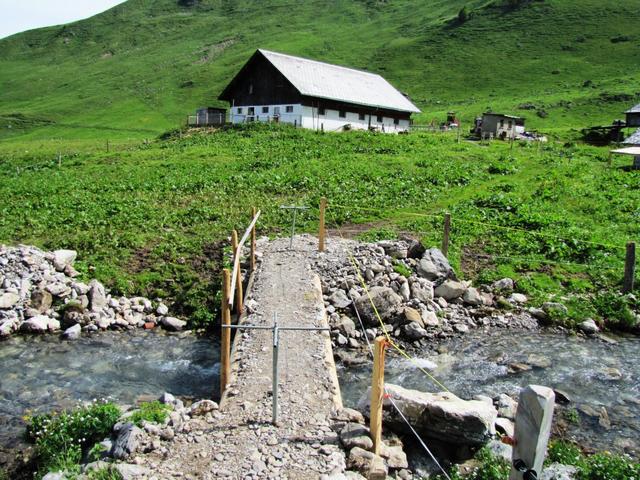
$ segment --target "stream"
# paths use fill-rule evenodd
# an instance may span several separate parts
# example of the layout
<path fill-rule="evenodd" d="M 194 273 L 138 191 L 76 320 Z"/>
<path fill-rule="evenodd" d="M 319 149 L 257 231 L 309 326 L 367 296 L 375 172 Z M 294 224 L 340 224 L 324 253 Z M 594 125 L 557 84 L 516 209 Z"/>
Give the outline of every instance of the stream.
<path fill-rule="evenodd" d="M 61 341 L 58 336 L 15 336 L 0 342 L 0 364 L 2 368 L 0 379 L 0 447 L 9 448 L 24 433 L 24 423 L 21 417 L 29 411 L 34 413 L 70 407 L 81 401 L 110 397 L 119 404 L 131 404 L 142 394 L 157 397 L 166 391 L 180 396 L 191 396 L 199 398 L 216 398 L 219 394 L 218 376 L 219 364 L 219 344 L 217 339 L 203 338 L 188 334 L 167 334 L 163 332 L 138 330 L 129 332 L 107 332 L 84 336 L 74 341 Z"/>
<path fill-rule="evenodd" d="M 570 417 L 566 424 L 568 437 L 591 449 L 624 451 L 625 447 L 638 453 L 640 432 L 640 337 L 615 337 L 615 343 L 555 333 L 529 332 L 496 329 L 489 332 L 469 332 L 464 336 L 441 344 L 438 353 L 418 359 L 420 366 L 427 369 L 450 390 L 462 398 L 469 399 L 479 394 L 495 397 L 501 393 L 517 395 L 519 388 L 531 384 L 545 385 L 566 392 L 571 400 L 570 404 L 556 408 L 555 418 Z M 424 374 L 409 361 L 390 352 L 385 367 L 385 382 L 425 391 L 439 391 Z M 345 406 L 355 407 L 371 381 L 371 364 L 357 367 L 340 368 L 338 373 Z M 532 366 L 530 370 L 511 374 L 508 367 L 515 363 Z M 600 414 L 602 407 L 606 409 L 611 425 L 601 425 Z"/>

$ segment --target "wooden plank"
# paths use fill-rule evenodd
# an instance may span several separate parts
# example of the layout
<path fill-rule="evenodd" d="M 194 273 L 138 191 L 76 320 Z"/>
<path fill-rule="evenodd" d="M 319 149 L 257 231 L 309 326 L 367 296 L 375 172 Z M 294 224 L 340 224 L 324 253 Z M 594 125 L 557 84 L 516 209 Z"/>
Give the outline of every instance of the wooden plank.
<path fill-rule="evenodd" d="M 325 212 L 327 203 L 326 198 L 322 197 L 320 203 L 320 207 L 319 230 L 319 244 L 318 251 L 323 252 L 325 248 Z"/>
<path fill-rule="evenodd" d="M 443 233 L 442 248 L 442 252 L 445 257 L 449 256 L 448 255 L 449 244 L 450 234 L 450 225 L 451 217 L 450 213 L 446 213 L 444 219 L 444 223 L 443 227 L 444 231 Z"/>
<path fill-rule="evenodd" d="M 385 354 L 386 338 L 382 336 L 375 339 L 374 356 L 371 396 L 370 425 L 370 433 L 374 447 L 373 453 L 379 456 L 381 445 L 382 423 L 383 396 L 384 392 L 384 368 Z"/>
<path fill-rule="evenodd" d="M 221 355 L 220 378 L 220 397 L 224 393 L 230 377 L 230 348 L 231 330 L 228 328 L 222 328 L 221 335 Z M 221 320 L 221 325 L 231 325 L 231 315 L 229 303 L 229 297 L 231 288 L 230 279 L 230 273 L 228 269 L 223 269 L 222 282 Z"/>
<path fill-rule="evenodd" d="M 625 268 L 623 284 L 623 293 L 630 293 L 634 290 L 635 270 L 635 249 L 636 245 L 635 242 L 629 242 L 626 247 Z"/>
<path fill-rule="evenodd" d="M 234 263 L 232 271 L 232 275 L 231 284 L 234 285 L 236 284 L 236 277 L 239 270 L 240 255 L 240 250 L 246 241 L 255 225 L 256 225 L 257 221 L 261 214 L 261 211 L 258 211 L 254 217 L 252 221 L 245 232 L 242 238 L 238 243 L 237 247 L 234 251 Z M 235 298 L 235 288 L 231 292 L 229 299 L 229 305 L 233 306 Z"/>
<path fill-rule="evenodd" d="M 232 232 L 232 247 L 234 254 L 234 273 L 235 283 L 232 283 L 232 287 L 235 291 L 236 314 L 239 319 L 243 309 L 243 292 L 242 277 L 240 267 L 240 256 L 241 248 L 239 248 L 237 231 L 234 229 Z"/>
<path fill-rule="evenodd" d="M 251 230 L 251 249 L 250 268 L 252 272 L 255 271 L 256 265 L 256 229 L 255 224 Z M 252 207 L 252 218 L 256 218 L 256 207 Z"/>

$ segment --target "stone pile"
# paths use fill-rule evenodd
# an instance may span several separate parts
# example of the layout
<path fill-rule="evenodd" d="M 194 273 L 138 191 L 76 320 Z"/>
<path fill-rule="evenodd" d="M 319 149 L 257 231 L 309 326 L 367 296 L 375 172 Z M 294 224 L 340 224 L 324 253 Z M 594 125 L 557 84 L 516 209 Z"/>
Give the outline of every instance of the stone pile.
<path fill-rule="evenodd" d="M 42 333 L 64 330 L 65 337 L 71 339 L 76 338 L 84 331 L 93 331 L 111 329 L 152 328 L 159 324 L 170 330 L 181 330 L 187 323 L 169 315 L 168 307 L 160 301 L 153 302 L 145 297 L 113 297 L 98 280 L 93 279 L 86 284 L 78 280 L 79 274 L 73 265 L 78 253 L 72 250 L 60 250 L 45 252 L 33 246 L 8 247 L 1 245 L 0 250 L 0 337 L 5 337 L 17 332 Z"/>
<path fill-rule="evenodd" d="M 489 285 L 476 288 L 470 282 L 459 280 L 445 256 L 436 248 L 426 249 L 416 241 L 381 241 L 374 244 L 343 240 L 341 248 L 335 248 L 316 256 L 314 267 L 322 277 L 324 297 L 335 347 L 358 348 L 366 345 L 358 318 L 362 320 L 367 336 L 371 339 L 383 333 L 380 321 L 371 305 L 371 299 L 387 331 L 397 339 L 416 347 L 423 346 L 431 339 L 463 334 L 473 328 L 485 326 L 536 328 L 537 322 L 532 313 L 524 307 L 527 302 L 526 296 L 516 292 L 513 280 L 506 278 Z M 366 283 L 368 294 L 361 284 Z M 349 256 L 348 251 L 353 251 L 353 257 Z"/>

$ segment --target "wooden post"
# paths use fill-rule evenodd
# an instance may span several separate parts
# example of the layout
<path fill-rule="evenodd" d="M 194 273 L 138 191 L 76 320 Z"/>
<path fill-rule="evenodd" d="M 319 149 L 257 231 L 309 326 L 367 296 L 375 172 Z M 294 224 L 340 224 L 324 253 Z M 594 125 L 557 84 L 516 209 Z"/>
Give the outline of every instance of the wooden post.
<path fill-rule="evenodd" d="M 58 166 L 60 169 L 61 165 L 61 154 L 62 153 L 58 152 Z"/>
<path fill-rule="evenodd" d="M 241 272 L 240 262 L 239 260 L 236 276 L 236 285 L 234 286 L 236 290 L 235 296 L 236 304 L 236 313 L 239 320 L 243 310 L 243 288 Z M 236 252 L 238 248 L 238 235 L 235 229 L 232 232 L 232 241 L 233 257 L 232 259 L 235 264 L 235 258 Z"/>
<path fill-rule="evenodd" d="M 319 244 L 318 251 L 323 252 L 325 248 L 325 214 L 326 206 L 327 202 L 325 197 L 322 197 L 320 201 L 320 206 L 319 229 Z"/>
<path fill-rule="evenodd" d="M 445 257 L 447 257 L 448 253 L 450 233 L 450 223 L 451 217 L 450 213 L 445 213 L 444 219 L 442 247 L 442 252 Z"/>
<path fill-rule="evenodd" d="M 515 422 L 514 441 L 512 456 L 513 461 L 509 480 L 523 480 L 523 470 L 534 470 L 539 477 L 541 473 L 544 459 L 550 434 L 555 400 L 555 395 L 552 389 L 543 386 L 529 385 L 520 392 Z"/>
<path fill-rule="evenodd" d="M 373 453 L 379 456 L 381 445 L 382 419 L 384 384 L 384 367 L 386 338 L 382 336 L 375 339 L 374 357 L 373 374 L 372 381 L 370 413 L 370 432 L 374 447 Z"/>
<path fill-rule="evenodd" d="M 231 330 L 228 328 L 222 328 L 221 337 L 221 355 L 220 378 L 220 396 L 224 393 L 230 377 L 230 348 Z M 222 289 L 221 312 L 221 325 L 231 325 L 231 314 L 229 305 L 229 301 L 231 288 L 230 284 L 231 276 L 229 269 L 224 269 L 222 277 Z"/>
<path fill-rule="evenodd" d="M 107 138 L 106 143 L 106 151 L 109 152 L 110 148 L 109 144 L 109 140 Z"/>
<path fill-rule="evenodd" d="M 256 259 L 255 255 L 256 249 L 256 229 L 255 224 L 251 231 L 251 250 L 250 267 L 252 272 L 255 271 L 256 265 Z M 256 215 L 256 207 L 252 207 L 252 222 Z"/>
<path fill-rule="evenodd" d="M 636 245 L 635 242 L 629 242 L 626 247 L 625 270 L 624 274 L 623 289 L 623 293 L 630 293 L 634 290 L 635 264 L 635 249 Z"/>

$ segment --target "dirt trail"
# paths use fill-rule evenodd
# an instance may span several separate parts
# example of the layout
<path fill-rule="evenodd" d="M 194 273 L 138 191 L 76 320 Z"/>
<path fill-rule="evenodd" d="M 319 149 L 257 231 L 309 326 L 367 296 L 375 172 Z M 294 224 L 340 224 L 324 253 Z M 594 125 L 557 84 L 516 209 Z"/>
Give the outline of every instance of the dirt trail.
<path fill-rule="evenodd" d="M 272 403 L 272 331 L 253 330 L 240 333 L 235 344 L 234 363 L 231 383 L 214 423 L 191 421 L 187 431 L 176 434 L 170 454 L 164 458 L 151 454 L 146 462 L 160 478 L 229 479 L 275 478 L 290 479 L 305 479 L 322 478 L 344 470 L 345 458 L 336 434 L 331 428 L 330 417 L 340 403 L 339 391 L 327 332 L 293 331 L 281 332 L 280 340 L 279 427 L 271 425 Z M 307 236 L 295 238 L 293 250 L 289 250 L 289 239 L 276 240 L 267 244 L 263 253 L 263 260 L 256 273 L 253 289 L 247 300 L 248 312 L 245 323 L 257 325 L 271 325 L 276 312 L 279 326 L 305 326 L 326 327 L 326 322 L 319 279 L 310 269 L 310 260 L 317 248 L 317 240 Z"/>

